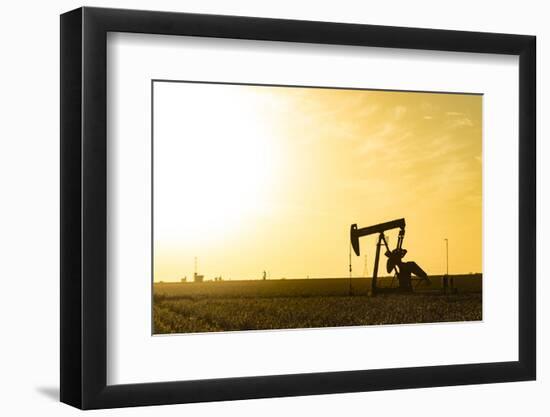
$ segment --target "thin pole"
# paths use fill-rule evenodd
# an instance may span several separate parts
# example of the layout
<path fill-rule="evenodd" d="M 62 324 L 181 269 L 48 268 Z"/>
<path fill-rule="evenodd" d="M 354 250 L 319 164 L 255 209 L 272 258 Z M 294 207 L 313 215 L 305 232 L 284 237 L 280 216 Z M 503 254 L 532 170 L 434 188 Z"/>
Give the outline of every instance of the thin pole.
<path fill-rule="evenodd" d="M 448 277 L 449 273 L 449 269 L 448 254 L 448 240 L 449 239 L 445 238 L 446 246 L 446 274 Z"/>
<path fill-rule="evenodd" d="M 352 272 L 351 253 L 351 244 L 350 242 L 349 251 L 349 286 L 348 290 L 350 297 L 352 293 Z"/>

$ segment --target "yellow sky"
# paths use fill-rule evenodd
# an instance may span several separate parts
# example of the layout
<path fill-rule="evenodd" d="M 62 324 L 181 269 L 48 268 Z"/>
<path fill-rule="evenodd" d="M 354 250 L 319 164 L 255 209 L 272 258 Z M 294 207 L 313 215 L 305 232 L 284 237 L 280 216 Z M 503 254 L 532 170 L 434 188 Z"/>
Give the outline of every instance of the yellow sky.
<path fill-rule="evenodd" d="M 208 279 L 218 276 L 228 279 L 258 279 L 266 270 L 271 278 L 348 277 L 349 227 L 353 222 L 362 227 L 403 217 L 407 223 L 403 247 L 409 250 L 405 260 L 414 260 L 431 275 L 445 272 L 445 238 L 449 239 L 449 273 L 482 272 L 482 96 L 476 95 L 438 94 L 379 91 L 250 86 L 156 82 L 154 91 L 154 280 L 170 281 L 193 276 L 194 256 L 198 257 L 199 271 Z M 353 276 L 363 276 L 366 253 L 368 276 L 372 273 L 376 237 L 361 238 L 362 257 L 352 257 Z M 396 244 L 396 231 L 388 232 L 391 246 Z"/>

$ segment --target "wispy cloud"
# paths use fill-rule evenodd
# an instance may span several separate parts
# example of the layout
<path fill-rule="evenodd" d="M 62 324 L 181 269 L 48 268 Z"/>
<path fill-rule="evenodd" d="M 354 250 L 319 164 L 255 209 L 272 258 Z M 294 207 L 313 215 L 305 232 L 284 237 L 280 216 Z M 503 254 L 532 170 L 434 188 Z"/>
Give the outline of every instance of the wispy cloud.
<path fill-rule="evenodd" d="M 474 125 L 471 119 L 467 117 L 463 117 L 461 118 L 457 118 L 453 120 L 452 120 L 448 123 L 448 127 L 451 129 L 462 127 L 473 127 Z"/>
<path fill-rule="evenodd" d="M 462 127 L 470 127 L 474 126 L 474 124 L 470 117 L 468 117 L 465 113 L 461 112 L 451 111 L 446 111 L 445 114 L 449 120 L 447 126 L 451 129 Z"/>

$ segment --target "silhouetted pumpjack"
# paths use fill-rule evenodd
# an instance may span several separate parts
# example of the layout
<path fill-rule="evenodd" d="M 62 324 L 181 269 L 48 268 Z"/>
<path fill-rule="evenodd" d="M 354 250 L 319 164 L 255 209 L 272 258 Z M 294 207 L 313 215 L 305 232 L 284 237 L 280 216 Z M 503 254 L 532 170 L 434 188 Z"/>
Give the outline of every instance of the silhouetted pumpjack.
<path fill-rule="evenodd" d="M 356 255 L 360 256 L 359 238 L 365 236 L 377 233 L 379 234 L 377 243 L 374 267 L 373 271 L 371 295 L 375 296 L 377 293 L 388 292 L 403 292 L 408 293 L 413 291 L 411 274 L 414 275 L 429 285 L 430 281 L 425 271 L 418 265 L 414 262 L 403 262 L 402 260 L 408 251 L 402 247 L 405 231 L 405 221 L 403 217 L 402 219 L 395 220 L 359 229 L 356 224 L 351 225 L 350 232 L 350 238 L 352 246 Z M 387 272 L 391 273 L 395 271 L 399 282 L 399 287 L 395 288 L 385 288 L 377 286 L 377 279 L 380 254 L 380 248 L 383 244 L 386 248 L 385 254 L 388 258 L 386 268 Z M 393 250 L 390 250 L 385 237 L 384 232 L 395 228 L 399 228 L 397 247 Z"/>

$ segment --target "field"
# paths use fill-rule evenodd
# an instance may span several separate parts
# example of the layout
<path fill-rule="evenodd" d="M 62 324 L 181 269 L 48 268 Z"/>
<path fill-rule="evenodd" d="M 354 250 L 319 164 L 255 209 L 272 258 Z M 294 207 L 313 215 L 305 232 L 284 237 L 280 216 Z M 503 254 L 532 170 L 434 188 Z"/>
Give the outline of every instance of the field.
<path fill-rule="evenodd" d="M 192 283 L 155 283 L 153 301 L 153 334 L 212 332 L 226 331 L 305 328 L 461 321 L 482 320 L 481 274 L 468 275 L 453 276 L 455 292 L 451 294 L 441 294 L 441 277 L 431 277 L 432 283 L 431 287 L 420 287 L 416 293 L 408 295 L 388 294 L 371 297 L 366 293 L 370 287 L 370 278 L 356 278 L 352 279 L 352 295 L 350 295 L 349 279 L 298 279 L 255 281 L 231 281 Z M 382 278 L 380 286 L 391 285 L 391 278 Z"/>

